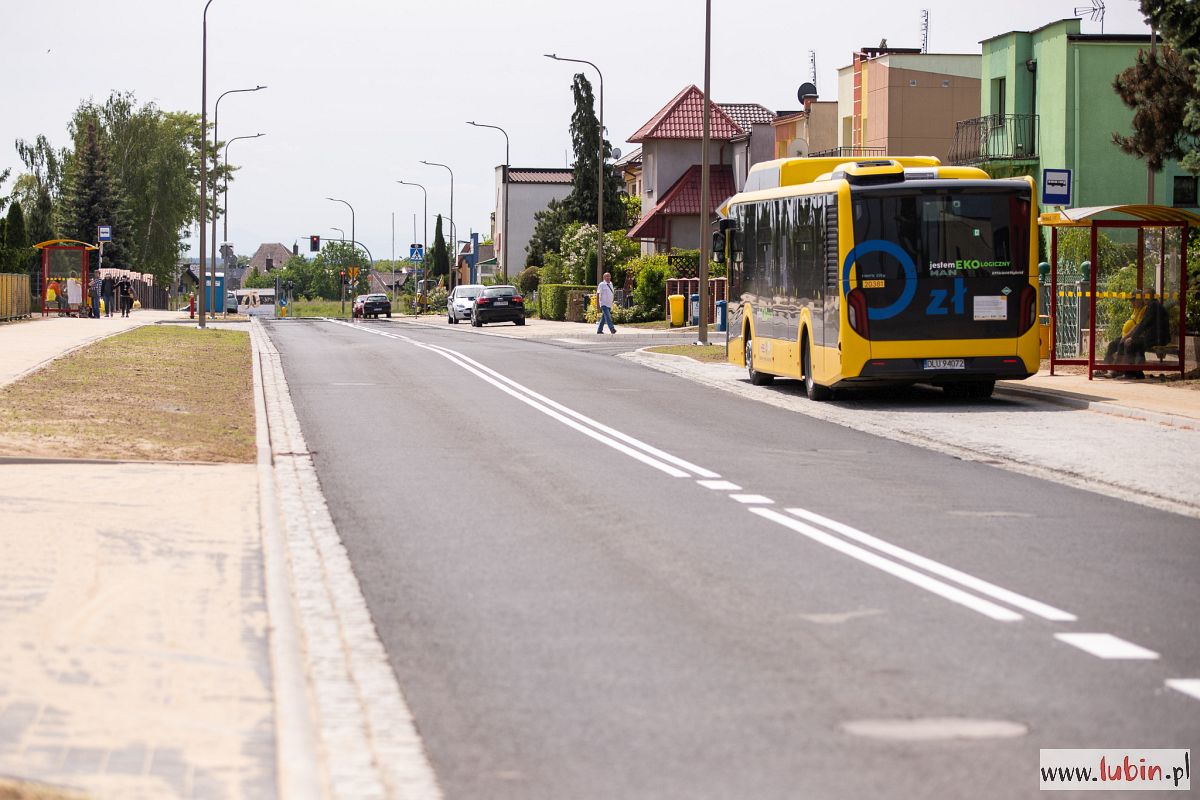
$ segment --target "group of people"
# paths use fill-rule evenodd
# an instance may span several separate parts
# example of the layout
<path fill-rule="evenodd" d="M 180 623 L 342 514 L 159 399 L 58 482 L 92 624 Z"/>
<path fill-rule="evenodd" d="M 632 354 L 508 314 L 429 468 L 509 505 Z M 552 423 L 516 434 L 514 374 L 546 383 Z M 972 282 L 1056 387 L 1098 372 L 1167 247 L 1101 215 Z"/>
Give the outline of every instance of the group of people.
<path fill-rule="evenodd" d="M 1142 291 L 1133 293 L 1130 317 L 1124 322 L 1120 336 L 1109 343 L 1103 363 L 1107 365 L 1137 364 L 1144 363 L 1146 351 L 1153 347 L 1167 344 L 1170 340 L 1170 323 L 1166 312 L 1161 303 L 1152 295 L 1147 300 Z M 1097 371 L 1093 375 L 1101 377 L 1144 379 L 1144 371 Z"/>
<path fill-rule="evenodd" d="M 89 284 L 89 293 L 91 300 L 88 316 L 95 318 L 100 318 L 102 301 L 105 317 L 112 317 L 114 312 L 114 299 L 118 302 L 121 317 L 128 317 L 132 310 L 136 295 L 132 282 L 126 274 L 116 277 L 107 275 L 102 278 L 94 274 Z"/>

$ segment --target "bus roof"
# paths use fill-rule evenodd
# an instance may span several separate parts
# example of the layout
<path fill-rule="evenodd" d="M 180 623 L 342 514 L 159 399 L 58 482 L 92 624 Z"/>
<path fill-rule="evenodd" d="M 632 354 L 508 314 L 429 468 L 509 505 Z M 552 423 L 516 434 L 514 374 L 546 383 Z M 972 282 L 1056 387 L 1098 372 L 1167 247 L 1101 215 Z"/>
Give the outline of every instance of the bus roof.
<path fill-rule="evenodd" d="M 961 179 L 990 179 L 986 172 L 974 167 L 942 166 L 938 158 L 923 156 L 856 159 L 842 157 L 790 158 L 761 162 L 752 167 L 742 191 L 726 200 L 718 210 L 721 216 L 728 216 L 730 206 L 739 203 L 789 196 L 796 193 L 794 187 L 844 180 L 852 184 L 900 183 L 906 180 Z M 830 186 L 829 191 L 835 191 L 837 186 Z"/>

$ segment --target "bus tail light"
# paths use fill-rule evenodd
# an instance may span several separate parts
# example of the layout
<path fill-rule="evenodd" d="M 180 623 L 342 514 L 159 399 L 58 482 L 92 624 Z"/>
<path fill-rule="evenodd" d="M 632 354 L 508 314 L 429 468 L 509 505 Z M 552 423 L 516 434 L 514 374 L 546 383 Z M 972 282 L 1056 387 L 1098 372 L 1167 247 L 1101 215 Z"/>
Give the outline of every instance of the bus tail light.
<path fill-rule="evenodd" d="M 1023 334 L 1032 328 L 1037 317 L 1036 298 L 1036 291 L 1031 285 L 1026 285 L 1022 288 L 1019 299 L 1020 315 L 1019 334 Z"/>
<path fill-rule="evenodd" d="M 859 289 L 855 287 L 847 296 L 847 311 L 850 325 L 860 336 L 867 338 L 869 333 L 868 324 L 868 308 L 865 294 Z"/>

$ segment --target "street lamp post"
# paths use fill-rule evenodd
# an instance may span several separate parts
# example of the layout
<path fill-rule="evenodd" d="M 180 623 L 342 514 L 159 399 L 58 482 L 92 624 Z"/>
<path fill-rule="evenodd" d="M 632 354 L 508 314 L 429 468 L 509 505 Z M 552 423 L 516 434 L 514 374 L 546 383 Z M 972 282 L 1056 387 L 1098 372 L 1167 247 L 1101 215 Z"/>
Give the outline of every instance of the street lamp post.
<path fill-rule="evenodd" d="M 427 207 L 427 190 L 422 184 L 400 180 L 395 181 L 404 185 L 415 186 L 421 189 L 424 195 L 423 240 L 422 244 L 424 252 L 428 253 L 427 230 L 428 212 Z"/>
<path fill-rule="evenodd" d="M 439 166 L 447 169 L 450 174 L 450 220 L 452 231 L 454 231 L 454 175 L 452 170 L 448 165 L 436 162 L 422 160 L 420 163 L 435 166 Z M 456 269 L 456 265 L 451 267 L 448 277 L 448 289 L 453 289 L 453 276 Z M 457 250 L 457 242 L 455 238 L 452 250 Z M 456 261 L 457 255 L 456 252 L 452 257 L 452 261 Z"/>
<path fill-rule="evenodd" d="M 206 276 L 205 263 L 206 259 L 205 236 L 207 221 L 206 197 L 207 193 L 207 91 L 207 12 L 213 0 L 206 0 L 202 17 L 202 85 L 201 118 L 200 171 L 199 204 L 199 291 L 200 295 L 198 328 L 205 329 L 206 293 Z"/>
<path fill-rule="evenodd" d="M 603 117 L 603 75 L 599 68 L 593 63 L 587 60 L 561 57 L 556 54 L 545 54 L 545 57 L 559 61 L 579 63 L 588 65 L 595 69 L 599 78 L 599 110 L 598 114 L 599 130 L 598 173 L 598 196 L 597 219 L 598 236 L 597 247 L 597 272 L 596 276 L 597 284 L 601 282 L 604 271 L 604 256 L 603 249 L 604 225 L 603 221 L 604 199 L 604 183 L 605 143 Z"/>
<path fill-rule="evenodd" d="M 504 135 L 506 143 L 506 151 L 503 175 L 504 190 L 503 207 L 502 243 L 501 254 L 502 263 L 501 272 L 502 280 L 508 283 L 508 241 L 509 195 L 508 189 L 510 164 L 509 137 L 506 131 L 499 126 L 484 124 L 469 120 L 467 124 L 478 127 L 490 128 L 498 130 Z"/>
<path fill-rule="evenodd" d="M 223 218 L 224 226 L 223 241 L 228 243 L 228 177 L 227 174 L 224 181 L 223 194 L 224 211 Z M 266 134 L 261 133 L 230 138 L 225 146 L 223 163 L 228 167 L 228 155 L 229 147 L 233 142 L 238 140 L 258 138 Z M 216 251 L 215 236 L 215 232 L 216 224 L 214 215 L 213 249 L 214 271 L 215 276 L 215 255 Z M 216 207 L 215 199 L 216 193 L 214 188 L 214 211 Z"/>
<path fill-rule="evenodd" d="M 218 209 L 217 200 L 217 189 L 216 173 L 214 176 L 212 195 L 213 219 L 211 237 L 211 250 L 210 255 L 213 275 L 215 276 L 216 268 L 217 246 L 216 242 Z M 255 92 L 265 88 L 265 86 L 259 85 L 254 88 L 227 90 L 220 95 L 214 105 L 214 121 L 213 148 L 215 156 L 219 140 L 218 136 L 219 126 L 219 105 L 224 96 L 235 93 Z M 227 201 L 227 175 L 224 182 L 224 196 Z M 224 240 L 228 241 L 227 223 L 226 219 Z M 215 162 L 214 167 L 219 166 Z"/>
<path fill-rule="evenodd" d="M 330 229 L 339 231 L 340 235 L 340 240 L 345 243 L 345 234 L 344 230 L 339 228 L 335 226 L 331 226 Z"/>
<path fill-rule="evenodd" d="M 705 0 L 704 82 L 702 121 L 700 222 L 699 287 L 699 317 L 698 322 L 699 344 L 708 345 L 707 327 L 708 323 L 708 267 L 711 254 L 710 222 L 711 212 L 710 181 L 710 76 L 711 0 Z"/>
<path fill-rule="evenodd" d="M 352 252 L 355 248 L 356 235 L 355 231 L 356 227 L 355 216 L 355 212 L 352 205 L 347 201 L 330 197 L 325 199 L 335 202 L 339 202 L 345 204 L 350 209 L 352 217 L 352 227 L 350 240 L 352 245 Z M 342 314 L 344 314 L 345 296 L 345 287 L 343 284 L 341 293 L 342 297 Z M 352 261 L 358 260 L 352 256 Z"/>

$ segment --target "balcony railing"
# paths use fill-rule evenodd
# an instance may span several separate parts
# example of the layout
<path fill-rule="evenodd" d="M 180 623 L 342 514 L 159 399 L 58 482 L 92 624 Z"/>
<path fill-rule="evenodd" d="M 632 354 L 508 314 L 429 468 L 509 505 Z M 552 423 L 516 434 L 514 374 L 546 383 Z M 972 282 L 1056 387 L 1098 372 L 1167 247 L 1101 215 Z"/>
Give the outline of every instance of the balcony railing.
<path fill-rule="evenodd" d="M 954 142 L 950 154 L 950 163 L 957 165 L 966 165 L 1005 160 L 1010 161 L 1035 160 L 1038 156 L 1038 115 L 991 115 L 957 122 Z"/>
<path fill-rule="evenodd" d="M 877 147 L 847 146 L 843 146 L 810 153 L 808 157 L 835 157 L 858 158 L 868 158 L 881 157 L 887 155 L 887 148 Z"/>

